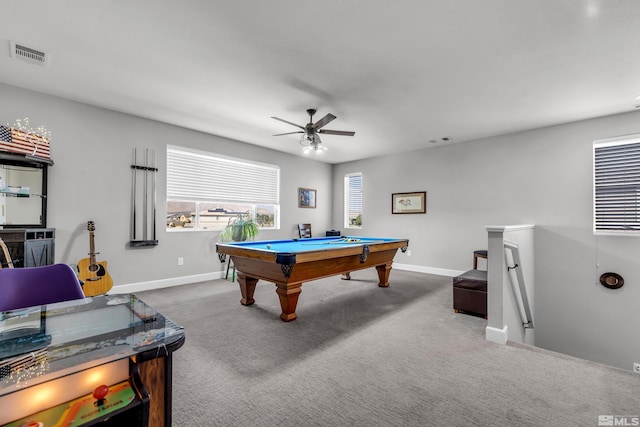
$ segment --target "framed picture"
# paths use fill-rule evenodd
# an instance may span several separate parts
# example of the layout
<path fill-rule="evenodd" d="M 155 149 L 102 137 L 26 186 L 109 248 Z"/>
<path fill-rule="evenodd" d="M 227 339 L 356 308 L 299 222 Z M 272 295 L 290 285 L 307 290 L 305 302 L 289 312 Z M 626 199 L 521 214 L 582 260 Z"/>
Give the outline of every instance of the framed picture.
<path fill-rule="evenodd" d="M 299 206 L 301 208 L 316 208 L 316 190 L 314 189 L 302 188 L 298 188 L 299 192 L 298 196 Z"/>
<path fill-rule="evenodd" d="M 392 193 L 392 214 L 405 214 L 426 213 L 426 192 L 413 192 L 409 193 Z"/>

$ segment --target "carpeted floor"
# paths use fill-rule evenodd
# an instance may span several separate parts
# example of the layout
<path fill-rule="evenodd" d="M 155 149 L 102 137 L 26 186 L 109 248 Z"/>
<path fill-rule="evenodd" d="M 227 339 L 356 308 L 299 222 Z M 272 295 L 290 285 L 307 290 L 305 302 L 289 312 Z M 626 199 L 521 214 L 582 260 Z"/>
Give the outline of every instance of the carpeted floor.
<path fill-rule="evenodd" d="M 523 345 L 499 345 L 484 340 L 485 319 L 452 312 L 451 279 L 447 277 L 392 270 L 389 288 L 378 288 L 375 268 L 353 273 L 351 281 L 342 281 L 338 276 L 304 284 L 297 308 L 298 320 L 288 323 L 282 322 L 275 286 L 262 280 L 257 286 L 254 306 L 242 307 L 237 283 L 221 280 L 144 292 L 137 295 L 186 329 L 186 344 L 174 354 L 174 426 L 556 426 L 598 426 L 598 415 L 640 416 L 640 375 Z"/>

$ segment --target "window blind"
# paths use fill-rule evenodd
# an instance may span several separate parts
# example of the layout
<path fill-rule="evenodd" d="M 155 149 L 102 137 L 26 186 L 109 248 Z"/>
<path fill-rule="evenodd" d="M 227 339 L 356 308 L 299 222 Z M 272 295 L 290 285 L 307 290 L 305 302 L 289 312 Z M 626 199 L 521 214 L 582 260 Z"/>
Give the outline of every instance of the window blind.
<path fill-rule="evenodd" d="M 640 234 L 640 135 L 621 139 L 594 141 L 594 234 Z"/>
<path fill-rule="evenodd" d="M 280 170 L 278 166 L 253 162 L 221 156 L 213 153 L 208 153 L 176 147 L 167 146 L 167 199 L 178 200 L 213 201 L 246 202 L 261 204 L 279 204 L 279 184 Z"/>
<path fill-rule="evenodd" d="M 345 176 L 345 227 L 352 227 L 357 224 L 352 223 L 359 215 L 362 215 L 362 175 L 359 173 L 355 174 L 349 174 Z M 357 225 L 361 227 L 361 224 Z"/>

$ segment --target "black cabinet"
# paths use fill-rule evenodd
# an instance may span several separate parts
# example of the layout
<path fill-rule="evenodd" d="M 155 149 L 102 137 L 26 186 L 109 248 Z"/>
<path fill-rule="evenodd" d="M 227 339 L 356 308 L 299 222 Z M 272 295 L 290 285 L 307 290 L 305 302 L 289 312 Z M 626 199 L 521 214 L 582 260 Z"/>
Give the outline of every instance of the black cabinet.
<path fill-rule="evenodd" d="M 0 230 L 0 237 L 5 243 L 9 251 L 14 267 L 18 268 L 23 267 L 35 267 L 53 264 L 55 251 L 55 229 L 51 228 L 39 228 L 35 229 L 8 229 Z M 7 261 L 3 260 L 3 267 Z"/>
<path fill-rule="evenodd" d="M 50 159 L 4 151 L 0 151 L 0 236 L 6 245 L 14 267 L 37 267 L 54 263 L 55 235 L 55 230 L 47 227 L 47 201 L 48 169 L 53 163 Z M 0 259 L 3 267 L 7 265 L 8 261 L 3 255 Z"/>

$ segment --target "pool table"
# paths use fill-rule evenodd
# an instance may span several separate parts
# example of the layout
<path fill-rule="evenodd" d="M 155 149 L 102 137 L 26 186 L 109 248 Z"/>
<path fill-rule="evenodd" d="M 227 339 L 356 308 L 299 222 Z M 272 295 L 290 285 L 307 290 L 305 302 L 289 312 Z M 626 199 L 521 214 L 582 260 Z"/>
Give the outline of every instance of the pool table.
<path fill-rule="evenodd" d="M 242 296 L 241 304 L 250 305 L 255 302 L 253 297 L 257 281 L 261 279 L 274 283 L 279 297 L 282 312 L 280 318 L 287 322 L 297 319 L 296 306 L 301 290 L 302 283 L 330 276 L 344 274 L 343 278 L 349 278 L 348 274 L 352 271 L 373 267 L 377 270 L 380 287 L 388 287 L 392 261 L 398 249 L 406 251 L 409 241 L 405 239 L 336 236 L 336 237 L 220 243 L 215 246 L 221 262 L 229 255 L 237 271 L 237 277 Z"/>

